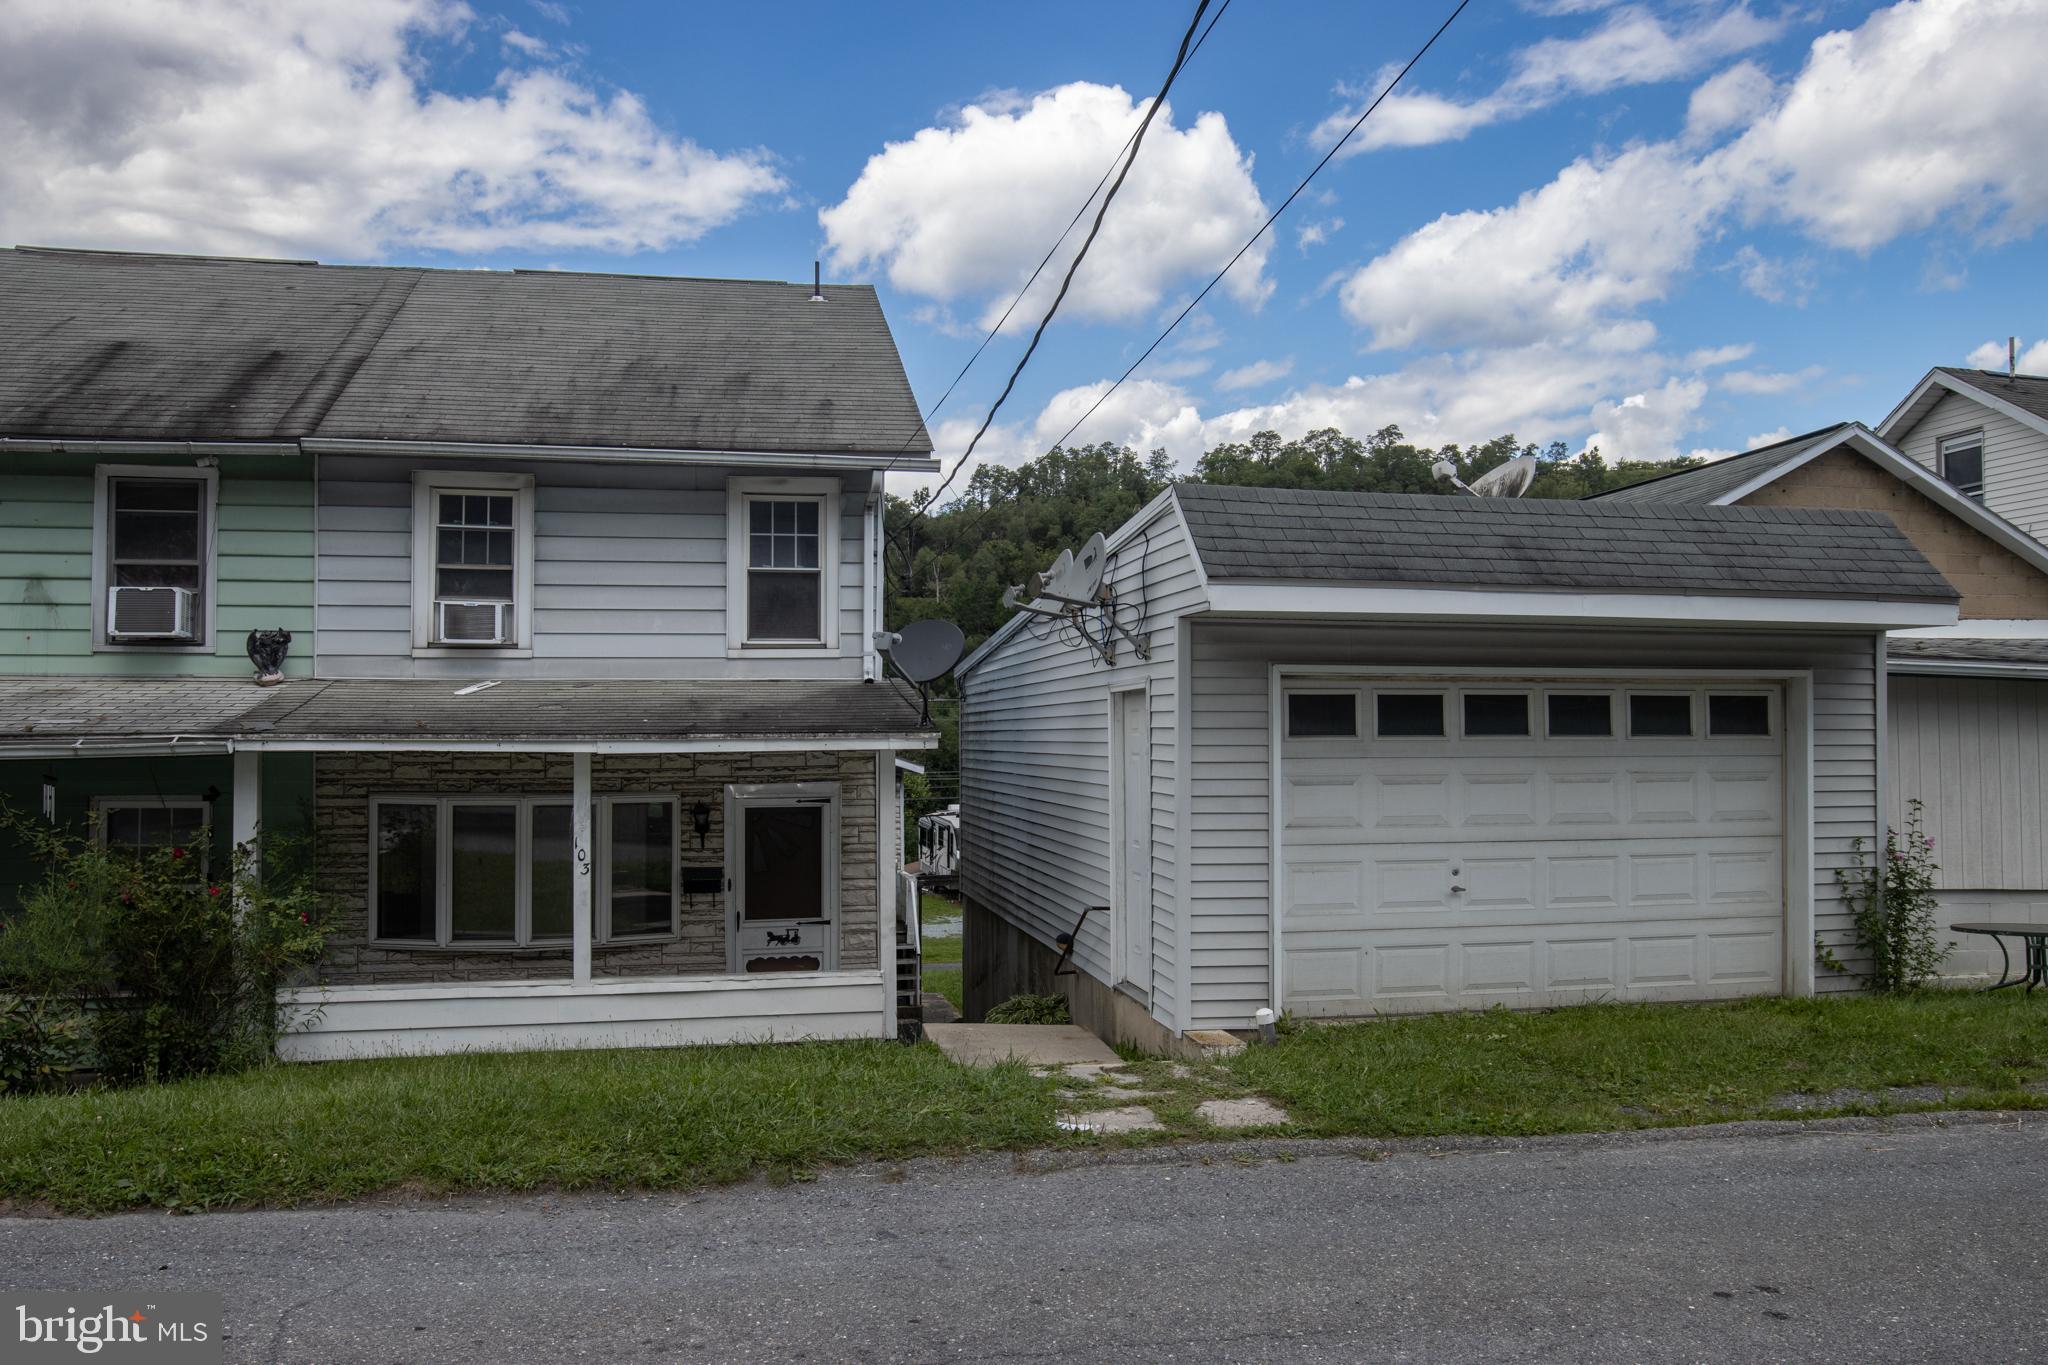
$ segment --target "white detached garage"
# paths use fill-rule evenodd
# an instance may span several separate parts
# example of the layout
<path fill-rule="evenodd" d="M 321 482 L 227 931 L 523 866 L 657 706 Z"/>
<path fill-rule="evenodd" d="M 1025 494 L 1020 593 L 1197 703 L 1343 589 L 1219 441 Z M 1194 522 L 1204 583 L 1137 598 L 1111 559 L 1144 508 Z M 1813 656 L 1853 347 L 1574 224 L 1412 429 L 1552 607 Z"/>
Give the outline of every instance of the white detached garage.
<path fill-rule="evenodd" d="M 1884 516 L 1859 512 L 1530 502 L 1179 485 L 1110 536 L 1105 605 L 1072 625 L 1020 614 L 962 665 L 962 861 L 969 1017 L 1017 990 L 1065 990 L 1081 1019 L 1107 1035 L 1160 1045 L 1193 1028 L 1246 1028 L 1260 1006 L 1320 1017 L 1605 999 L 1692 1000 L 1848 986 L 1813 973 L 1815 939 L 1847 956 L 1851 937 L 1833 874 L 1878 833 L 1885 631 L 1954 621 L 1955 592 Z M 1144 639 L 1144 657 L 1105 620 Z"/>

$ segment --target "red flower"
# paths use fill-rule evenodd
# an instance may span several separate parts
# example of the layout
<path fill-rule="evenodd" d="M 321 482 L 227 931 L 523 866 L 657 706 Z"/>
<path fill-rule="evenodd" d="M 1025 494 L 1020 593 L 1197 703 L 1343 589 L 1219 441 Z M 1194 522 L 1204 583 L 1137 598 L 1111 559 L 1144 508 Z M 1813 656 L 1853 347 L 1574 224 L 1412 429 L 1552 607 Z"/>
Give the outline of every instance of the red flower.
<path fill-rule="evenodd" d="M 299 917 L 302 923 L 310 923 L 308 912 L 303 911 L 299 913 Z"/>
<path fill-rule="evenodd" d="M 217 885 L 209 885 L 208 890 L 209 897 L 218 897 L 221 893 L 221 888 Z"/>
<path fill-rule="evenodd" d="M 174 860 L 179 859 L 183 859 L 186 855 L 186 850 L 182 847 L 173 847 L 171 851 L 171 856 Z"/>

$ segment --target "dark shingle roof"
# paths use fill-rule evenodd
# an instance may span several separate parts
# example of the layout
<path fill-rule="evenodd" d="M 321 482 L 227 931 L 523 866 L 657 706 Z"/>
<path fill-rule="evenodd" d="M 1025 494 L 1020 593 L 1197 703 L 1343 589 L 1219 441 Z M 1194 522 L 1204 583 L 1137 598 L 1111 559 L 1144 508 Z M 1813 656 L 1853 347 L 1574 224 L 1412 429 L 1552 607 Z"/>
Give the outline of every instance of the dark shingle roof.
<path fill-rule="evenodd" d="M 313 683 L 241 718 L 240 730 L 256 738 L 345 740 L 468 739 L 580 741 L 629 740 L 790 739 L 903 735 L 919 731 L 917 704 L 897 684 L 850 681 L 581 681 L 509 680 L 463 695 L 463 681 L 339 680 Z"/>
<path fill-rule="evenodd" d="M 2043 419 L 2048 419 L 2048 377 L 2028 375 L 2008 376 L 2005 371 L 1998 371 L 1949 367 L 1936 367 L 1939 372 L 1982 392 L 2001 399 Z"/>
<path fill-rule="evenodd" d="M 1893 637 L 1888 638 L 1887 651 L 1890 658 L 2044 665 L 2048 667 L 2048 639 L 1913 637 Z"/>
<path fill-rule="evenodd" d="M 1849 423 L 1839 423 L 1697 467 L 1655 477 L 1603 493 L 1590 495 L 1586 500 L 1613 503 L 1670 503 L 1707 504 L 1744 484 L 1790 462 L 1816 442 L 1834 434 Z"/>
<path fill-rule="evenodd" d="M 194 738 L 222 738 L 232 734 L 239 719 L 259 706 L 301 696 L 317 684 L 297 680 L 273 689 L 258 688 L 249 680 L 201 679 L 53 678 L 0 678 L 0 746 L 9 741 L 44 741 L 88 736 L 101 738 L 186 736 Z"/>
<path fill-rule="evenodd" d="M 0 753 L 8 743 L 181 736 L 197 739 L 553 741 L 864 738 L 929 732 L 907 690 L 891 682 L 504 681 L 463 696 L 466 681 L 296 680 L 268 689 L 238 680 L 0 679 Z"/>
<path fill-rule="evenodd" d="M 1544 590 L 1580 590 L 1952 601 L 1958 594 L 1885 515 L 1859 510 L 1757 508 L 1328 492 L 1182 484 L 1176 490 L 1200 557 L 1211 578 Z"/>
<path fill-rule="evenodd" d="M 0 353 L 0 436 L 202 440 L 286 440 L 309 437 L 749 451 L 929 453 L 931 447 L 873 288 L 830 284 L 817 304 L 807 284 L 539 272 L 483 272 L 25 249 L 0 250 L 0 310 L 10 342 Z"/>

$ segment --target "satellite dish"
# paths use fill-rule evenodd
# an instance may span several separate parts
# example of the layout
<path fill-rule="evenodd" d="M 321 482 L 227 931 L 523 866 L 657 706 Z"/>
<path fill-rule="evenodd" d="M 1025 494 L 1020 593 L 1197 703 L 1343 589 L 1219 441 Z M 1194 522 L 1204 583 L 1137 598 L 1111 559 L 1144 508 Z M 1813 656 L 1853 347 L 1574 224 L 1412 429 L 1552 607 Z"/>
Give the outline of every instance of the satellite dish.
<path fill-rule="evenodd" d="M 922 687 L 946 675 L 959 661 L 965 649 L 964 633 L 953 623 L 933 618 L 912 623 L 887 636 L 883 645 L 893 662 L 909 681 Z"/>
<path fill-rule="evenodd" d="M 1503 498 L 1519 498 L 1530 488 L 1538 471 L 1538 462 L 1534 456 L 1525 455 L 1514 458 L 1495 468 L 1472 482 L 1468 490 L 1476 496 Z"/>
<path fill-rule="evenodd" d="M 1087 541 L 1078 555 L 1065 551 L 1046 574 L 1041 576 L 1036 585 L 1039 595 L 1072 605 L 1094 606 L 1100 599 L 1107 558 L 1106 538 L 1099 531 Z"/>
<path fill-rule="evenodd" d="M 1066 574 L 1070 573 L 1074 562 L 1072 551 L 1063 549 L 1051 567 L 1043 573 L 1034 573 L 1027 575 L 1024 585 L 1024 600 L 1034 600 L 1050 594 L 1053 587 Z"/>

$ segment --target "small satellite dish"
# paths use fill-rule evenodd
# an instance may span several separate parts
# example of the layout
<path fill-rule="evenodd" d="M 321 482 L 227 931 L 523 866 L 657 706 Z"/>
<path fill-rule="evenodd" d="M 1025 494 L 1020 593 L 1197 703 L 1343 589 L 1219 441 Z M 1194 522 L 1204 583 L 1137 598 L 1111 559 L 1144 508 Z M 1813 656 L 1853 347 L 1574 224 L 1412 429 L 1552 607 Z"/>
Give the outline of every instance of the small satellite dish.
<path fill-rule="evenodd" d="M 953 623 L 933 618 L 912 623 L 887 636 L 884 645 L 892 661 L 908 680 L 921 687 L 945 676 L 959 661 L 965 649 L 964 633 Z"/>
<path fill-rule="evenodd" d="M 1100 599 L 1107 558 L 1106 538 L 1098 532 L 1087 541 L 1078 555 L 1064 551 L 1050 570 L 1039 578 L 1036 595 L 1073 605 L 1094 606 Z"/>
<path fill-rule="evenodd" d="M 1043 573 L 1034 573 L 1027 575 L 1024 585 L 1024 600 L 1031 601 L 1049 595 L 1053 586 L 1061 580 L 1063 575 L 1070 573 L 1074 562 L 1073 551 L 1063 549 L 1051 567 Z"/>
<path fill-rule="evenodd" d="M 1501 498 L 1519 498 L 1528 491 L 1538 473 L 1538 462 L 1534 456 L 1524 455 L 1510 460 L 1488 472 L 1471 483 L 1469 491 L 1477 496 Z"/>

